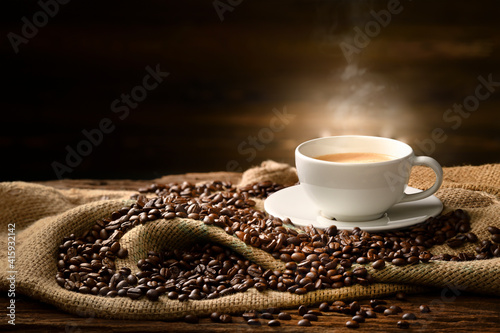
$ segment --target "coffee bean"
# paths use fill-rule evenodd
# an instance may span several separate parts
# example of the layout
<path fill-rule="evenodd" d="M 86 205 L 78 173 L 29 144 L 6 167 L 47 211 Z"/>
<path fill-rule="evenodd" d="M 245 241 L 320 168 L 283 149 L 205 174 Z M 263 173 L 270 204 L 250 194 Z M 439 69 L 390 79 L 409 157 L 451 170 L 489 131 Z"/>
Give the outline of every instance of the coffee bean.
<path fill-rule="evenodd" d="M 300 316 L 301 316 L 305 315 L 308 311 L 308 308 L 304 305 L 300 305 L 298 309 L 298 312 Z"/>
<path fill-rule="evenodd" d="M 296 252 L 291 255 L 291 259 L 295 261 L 296 262 L 300 262 L 304 260 L 305 260 L 306 257 L 304 253 Z"/>
<path fill-rule="evenodd" d="M 219 312 L 215 312 L 211 313 L 210 317 L 211 321 L 215 322 L 219 322 L 220 320 L 220 318 L 222 314 Z"/>
<path fill-rule="evenodd" d="M 325 302 L 321 303 L 319 306 L 319 310 L 323 312 L 328 312 L 329 310 L 329 304 Z"/>
<path fill-rule="evenodd" d="M 246 312 L 242 314 L 242 316 L 245 320 L 254 319 L 258 318 L 258 314 L 255 312 Z"/>
<path fill-rule="evenodd" d="M 416 314 L 410 313 L 406 313 L 402 315 L 402 319 L 407 320 L 415 320 L 418 318 L 414 315 Z"/>
<path fill-rule="evenodd" d="M 467 240 L 472 243 L 473 243 L 477 242 L 478 238 L 477 238 L 476 234 L 475 234 L 471 232 L 466 234 Z"/>
<path fill-rule="evenodd" d="M 449 247 L 454 248 L 460 247 L 464 243 L 463 240 L 462 240 L 458 238 L 451 238 L 446 241 L 446 243 Z"/>
<path fill-rule="evenodd" d="M 384 300 L 378 299 L 373 299 L 369 301 L 370 306 L 373 308 L 378 305 L 385 305 L 388 303 Z"/>
<path fill-rule="evenodd" d="M 365 321 L 365 317 L 364 317 L 360 315 L 356 315 L 352 317 L 352 320 L 357 322 L 360 323 L 364 323 Z"/>
<path fill-rule="evenodd" d="M 353 302 L 349 304 L 349 307 L 352 314 L 353 312 L 353 314 L 360 310 L 360 305 L 357 301 L 353 301 Z"/>
<path fill-rule="evenodd" d="M 367 310 L 366 313 L 366 318 L 377 318 L 377 316 L 375 312 L 370 310 Z"/>
<path fill-rule="evenodd" d="M 123 259 L 127 257 L 128 255 L 128 250 L 124 248 L 120 248 L 117 253 L 118 254 L 116 254 L 118 258 Z"/>
<path fill-rule="evenodd" d="M 307 313 L 303 315 L 303 318 L 308 320 L 311 321 L 318 321 L 318 316 L 314 314 Z"/>
<path fill-rule="evenodd" d="M 125 280 L 123 280 L 119 282 L 116 286 L 117 289 L 122 289 L 129 286 L 128 282 Z"/>
<path fill-rule="evenodd" d="M 299 295 L 303 295 L 303 294 L 307 293 L 307 289 L 303 288 L 298 288 L 296 289 L 295 290 L 295 294 Z"/>
<path fill-rule="evenodd" d="M 282 324 L 277 320 L 271 320 L 268 322 L 268 326 L 273 326 L 271 327 L 279 326 Z"/>
<path fill-rule="evenodd" d="M 311 326 L 311 322 L 307 319 L 302 319 L 298 321 L 298 325 L 301 326 Z"/>
<path fill-rule="evenodd" d="M 493 235 L 496 234 L 500 234 L 500 228 L 493 226 L 488 226 L 487 229 L 489 233 Z"/>
<path fill-rule="evenodd" d="M 419 309 L 421 313 L 427 313 L 431 312 L 430 308 L 426 305 L 420 305 Z"/>
<path fill-rule="evenodd" d="M 496 243 L 500 243 L 500 235 L 499 233 L 495 233 L 497 234 L 493 234 L 491 237 L 491 240 Z"/>
<path fill-rule="evenodd" d="M 308 310 L 307 314 L 312 314 L 317 316 L 321 316 L 323 315 L 320 311 L 312 310 Z"/>
<path fill-rule="evenodd" d="M 291 320 L 291 315 L 288 313 L 284 312 L 280 312 L 278 316 L 278 319 L 283 320 Z"/>
<path fill-rule="evenodd" d="M 396 313 L 401 313 L 402 311 L 401 307 L 394 305 L 392 305 L 388 308 L 391 310 L 395 313 L 398 314 Z"/>
<path fill-rule="evenodd" d="M 157 290 L 153 289 L 149 289 L 146 293 L 147 298 L 152 301 L 157 301 L 159 297 L 159 294 Z"/>
<path fill-rule="evenodd" d="M 140 289 L 136 288 L 131 288 L 126 291 L 126 295 L 132 299 L 137 299 L 141 297 L 142 295 L 142 291 Z M 120 289 L 119 293 L 121 291 Z M 124 290 L 123 288 L 122 290 Z"/>
<path fill-rule="evenodd" d="M 402 258 L 394 258 L 391 262 L 393 265 L 398 266 L 402 266 L 406 264 L 406 261 Z"/>
<path fill-rule="evenodd" d="M 351 320 L 352 321 L 347 321 L 346 323 L 346 327 L 349 328 L 359 328 L 359 323 L 357 321 Z"/>
<path fill-rule="evenodd" d="M 374 311 L 378 313 L 384 313 L 387 308 L 383 305 L 377 305 L 373 308 L 373 312 Z"/>
<path fill-rule="evenodd" d="M 271 313 L 265 312 L 263 313 L 262 313 L 260 317 L 263 319 L 269 319 L 267 320 L 274 319 L 274 317 Z"/>
<path fill-rule="evenodd" d="M 260 326 L 261 324 L 261 322 L 257 319 L 249 319 L 247 322 L 247 324 L 255 326 Z"/>
<path fill-rule="evenodd" d="M 400 328 L 405 329 L 410 327 L 410 325 L 407 321 L 401 320 L 402 321 L 398 321 L 397 324 L 398 328 Z"/>
<path fill-rule="evenodd" d="M 353 272 L 354 276 L 361 277 L 363 277 L 367 275 L 367 271 L 366 268 L 362 267 L 360 267 L 353 270 Z"/>
<path fill-rule="evenodd" d="M 199 322 L 199 320 L 198 316 L 191 314 L 189 314 L 184 317 L 184 321 L 187 323 L 195 324 Z"/>
<path fill-rule="evenodd" d="M 228 314 L 224 314 L 220 315 L 220 319 L 219 317 L 220 322 L 225 323 L 232 323 L 232 316 Z"/>
<path fill-rule="evenodd" d="M 384 316 L 387 316 L 396 314 L 396 312 L 388 308 L 383 311 Z"/>
<path fill-rule="evenodd" d="M 384 268 L 385 266 L 385 261 L 382 259 L 380 259 L 373 262 L 372 267 L 377 270 L 380 270 Z"/>
<path fill-rule="evenodd" d="M 179 295 L 178 294 L 177 292 L 173 291 L 172 291 L 168 293 L 167 296 L 168 298 L 172 300 L 177 299 Z"/>

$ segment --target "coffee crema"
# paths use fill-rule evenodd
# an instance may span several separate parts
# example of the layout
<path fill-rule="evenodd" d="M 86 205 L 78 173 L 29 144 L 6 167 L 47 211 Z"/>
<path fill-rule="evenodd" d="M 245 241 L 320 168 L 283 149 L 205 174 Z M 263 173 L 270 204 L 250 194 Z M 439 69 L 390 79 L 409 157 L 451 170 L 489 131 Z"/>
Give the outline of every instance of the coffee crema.
<path fill-rule="evenodd" d="M 365 152 L 352 152 L 350 153 L 344 153 L 328 154 L 322 155 L 315 157 L 316 159 L 333 162 L 344 163 L 371 163 L 387 161 L 395 159 L 396 157 L 390 155 L 377 153 Z"/>

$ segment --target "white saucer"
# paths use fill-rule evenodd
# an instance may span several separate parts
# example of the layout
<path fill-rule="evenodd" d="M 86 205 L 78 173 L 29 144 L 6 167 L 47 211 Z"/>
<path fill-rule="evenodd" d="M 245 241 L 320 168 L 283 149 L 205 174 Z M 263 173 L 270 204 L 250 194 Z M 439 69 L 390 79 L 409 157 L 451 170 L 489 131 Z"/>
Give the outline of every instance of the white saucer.
<path fill-rule="evenodd" d="M 305 193 L 300 185 L 295 185 L 281 190 L 271 195 L 265 200 L 264 205 L 265 210 L 271 215 L 283 219 L 288 217 L 295 225 L 302 226 L 307 226 L 312 225 L 317 228 L 326 228 L 333 224 L 339 229 L 343 229 L 352 230 L 355 226 L 369 232 L 383 231 L 408 227 L 424 221 L 428 218 L 438 215 L 443 210 L 443 204 L 437 197 L 431 196 L 421 200 L 410 202 L 396 204 L 388 210 L 384 216 L 376 220 L 360 222 L 346 222 L 330 220 L 319 215 L 319 210 Z M 408 186 L 405 192 L 408 194 L 416 193 L 422 191 Z"/>

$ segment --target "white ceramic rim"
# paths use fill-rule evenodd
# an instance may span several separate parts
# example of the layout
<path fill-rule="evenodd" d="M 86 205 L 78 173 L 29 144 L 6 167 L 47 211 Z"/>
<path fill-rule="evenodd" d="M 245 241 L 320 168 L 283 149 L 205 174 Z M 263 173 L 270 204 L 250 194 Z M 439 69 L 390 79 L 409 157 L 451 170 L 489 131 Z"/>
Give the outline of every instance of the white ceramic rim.
<path fill-rule="evenodd" d="M 401 141 L 394 139 L 382 137 L 373 136 L 353 135 L 342 135 L 340 136 L 332 136 L 317 138 L 306 141 L 302 143 L 296 147 L 295 152 L 302 158 L 310 162 L 318 163 L 327 165 L 331 165 L 351 167 L 362 167 L 367 165 L 368 163 L 359 163 L 337 162 L 320 160 L 314 157 L 309 156 L 303 153 L 301 150 L 304 146 L 309 145 L 314 142 L 329 139 L 344 138 L 342 139 L 351 138 L 359 138 L 363 139 L 372 140 L 388 141 L 394 144 L 402 146 L 404 150 L 408 150 L 406 154 L 398 157 L 391 155 L 396 158 L 386 161 L 375 162 L 371 162 L 368 164 L 374 164 L 378 165 L 389 164 L 397 162 L 407 158 L 413 154 L 413 149 L 407 144 Z"/>

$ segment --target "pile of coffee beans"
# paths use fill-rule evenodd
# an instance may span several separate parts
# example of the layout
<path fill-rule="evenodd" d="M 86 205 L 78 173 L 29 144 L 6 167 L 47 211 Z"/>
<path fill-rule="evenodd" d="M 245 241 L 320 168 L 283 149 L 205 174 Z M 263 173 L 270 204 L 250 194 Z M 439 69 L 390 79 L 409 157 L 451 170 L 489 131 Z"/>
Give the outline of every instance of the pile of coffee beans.
<path fill-rule="evenodd" d="M 154 184 L 134 196 L 136 203 L 113 212 L 110 217 L 97 221 L 93 227 L 81 236 L 69 235 L 59 247 L 57 281 L 60 286 L 76 292 L 112 297 L 147 298 L 153 302 L 163 294 L 179 301 L 210 299 L 255 288 L 259 291 L 270 289 L 302 295 L 313 290 L 345 287 L 357 284 L 366 285 L 374 281 L 363 265 L 353 269 L 352 264 L 370 265 L 379 271 L 389 264 L 398 266 L 413 265 L 434 260 L 477 260 L 500 256 L 500 230 L 492 226 L 488 229 L 492 236 L 490 240 L 479 241 L 477 236 L 470 231 L 470 217 L 461 209 L 428 219 L 423 223 L 407 230 L 381 233 L 369 233 L 358 228 L 351 231 L 339 230 L 333 225 L 324 230 L 308 227 L 297 227 L 288 219 L 281 220 L 256 209 L 254 198 L 263 198 L 284 187 L 269 181 L 238 188 L 227 182 L 216 181 L 196 186 L 190 183 Z M 233 251 L 213 244 L 197 245 L 187 250 L 149 252 L 147 257 L 138 261 L 139 273 L 132 273 L 129 268 L 115 268 L 115 258 L 127 258 L 127 250 L 120 247 L 119 239 L 134 226 L 159 219 L 189 218 L 218 227 L 249 245 L 270 253 L 275 259 L 284 261 L 284 270 L 267 270 L 243 258 Z M 476 252 L 434 256 L 428 251 L 432 246 L 443 243 L 455 249 L 466 242 L 477 243 Z M 229 321 L 230 317 L 219 317 L 220 322 Z M 314 316 L 310 316 L 301 323 L 314 320 Z M 356 326 L 357 320 L 353 319 L 350 325 Z M 346 306 L 332 305 L 344 310 Z"/>

